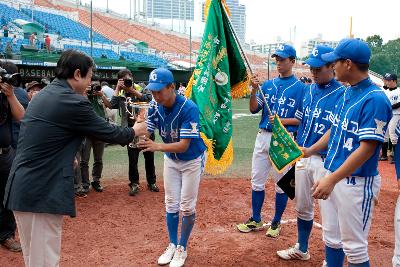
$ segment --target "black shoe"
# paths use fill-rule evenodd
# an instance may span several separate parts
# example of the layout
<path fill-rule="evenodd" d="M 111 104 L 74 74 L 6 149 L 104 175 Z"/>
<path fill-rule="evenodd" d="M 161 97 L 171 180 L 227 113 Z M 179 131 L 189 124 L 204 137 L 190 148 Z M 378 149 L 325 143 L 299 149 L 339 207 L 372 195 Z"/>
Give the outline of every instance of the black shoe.
<path fill-rule="evenodd" d="M 86 194 L 82 188 L 78 189 L 77 189 L 75 193 L 75 196 L 78 197 L 87 197 L 87 192 Z"/>
<path fill-rule="evenodd" d="M 131 196 L 134 196 L 139 193 L 139 185 L 134 183 L 129 187 L 131 188 L 129 192 L 130 197 Z"/>
<path fill-rule="evenodd" d="M 385 158 L 385 156 L 381 156 L 379 159 L 379 161 L 387 161 L 388 159 L 387 155 Z"/>
<path fill-rule="evenodd" d="M 88 194 L 89 192 L 89 187 L 82 187 L 81 192 L 85 193 L 83 194 Z"/>
<path fill-rule="evenodd" d="M 159 190 L 158 186 L 154 183 L 155 184 L 148 184 L 148 189 L 153 192 L 159 192 Z"/>
<path fill-rule="evenodd" d="M 395 160 L 393 158 L 390 162 L 390 164 L 395 164 Z"/>
<path fill-rule="evenodd" d="M 103 192 L 103 188 L 100 183 L 99 181 L 94 181 L 90 183 L 92 184 L 91 185 L 93 189 L 97 192 Z"/>

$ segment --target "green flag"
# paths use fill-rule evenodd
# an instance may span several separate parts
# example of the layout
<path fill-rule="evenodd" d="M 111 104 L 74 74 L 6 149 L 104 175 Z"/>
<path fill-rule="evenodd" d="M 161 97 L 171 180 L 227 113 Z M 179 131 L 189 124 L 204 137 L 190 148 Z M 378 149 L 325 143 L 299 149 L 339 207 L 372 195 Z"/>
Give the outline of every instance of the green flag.
<path fill-rule="evenodd" d="M 223 0 L 208 0 L 206 3 L 206 8 L 205 12 L 207 16 L 204 33 L 195 69 L 189 83 L 185 94 L 192 99 L 198 106 L 200 111 L 200 115 L 201 135 L 208 148 L 206 168 L 206 172 L 213 174 L 222 173 L 230 166 L 233 160 L 232 131 L 232 97 L 243 97 L 248 91 L 248 85 L 249 81 L 245 65 L 236 42 L 230 25 L 229 19 L 225 11 L 226 5 Z"/>
<path fill-rule="evenodd" d="M 296 142 L 293 139 L 281 122 L 278 116 L 275 113 L 273 126 L 272 131 L 272 137 L 270 143 L 269 156 L 276 170 L 280 173 L 283 171 L 286 166 L 295 162 L 303 156 L 303 154 Z"/>

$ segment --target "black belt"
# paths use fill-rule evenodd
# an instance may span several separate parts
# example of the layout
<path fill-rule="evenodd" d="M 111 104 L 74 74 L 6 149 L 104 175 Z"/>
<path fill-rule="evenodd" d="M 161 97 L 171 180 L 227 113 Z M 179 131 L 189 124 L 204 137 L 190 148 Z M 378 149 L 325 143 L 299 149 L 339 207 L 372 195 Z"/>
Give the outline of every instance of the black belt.
<path fill-rule="evenodd" d="M 267 129 L 263 128 L 262 130 L 260 127 L 259 131 L 261 134 L 262 131 L 267 132 L 272 132 L 272 130 Z"/>
<path fill-rule="evenodd" d="M 4 154 L 8 154 L 10 152 L 11 148 L 11 146 L 4 148 L 0 148 L 0 155 Z"/>

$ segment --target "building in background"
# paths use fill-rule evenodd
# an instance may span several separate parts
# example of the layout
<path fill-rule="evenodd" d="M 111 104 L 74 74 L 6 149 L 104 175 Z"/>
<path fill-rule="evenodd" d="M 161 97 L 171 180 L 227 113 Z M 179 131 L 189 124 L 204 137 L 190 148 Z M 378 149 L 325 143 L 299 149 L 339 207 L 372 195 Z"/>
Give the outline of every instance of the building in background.
<path fill-rule="evenodd" d="M 276 37 L 276 40 L 270 43 L 261 44 L 251 43 L 249 49 L 254 52 L 263 54 L 267 55 L 271 54 L 276 51 L 279 45 L 284 44 L 289 44 L 293 45 L 294 44 L 290 41 L 285 41 L 280 37 Z"/>
<path fill-rule="evenodd" d="M 300 57 L 305 57 L 311 53 L 313 49 L 316 45 L 325 45 L 334 48 L 336 47 L 339 41 L 333 41 L 323 40 L 322 35 L 323 34 L 319 34 L 316 38 L 310 39 L 302 44 L 301 48 Z"/>

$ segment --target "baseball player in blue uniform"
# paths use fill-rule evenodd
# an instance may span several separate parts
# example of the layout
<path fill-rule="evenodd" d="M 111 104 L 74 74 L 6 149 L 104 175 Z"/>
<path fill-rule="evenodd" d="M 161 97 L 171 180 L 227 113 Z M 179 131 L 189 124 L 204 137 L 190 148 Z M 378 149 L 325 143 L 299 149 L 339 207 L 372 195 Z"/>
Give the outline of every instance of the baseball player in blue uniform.
<path fill-rule="evenodd" d="M 304 97 L 295 115 L 300 121 L 297 138 L 297 143 L 303 147 L 310 147 L 315 143 L 330 129 L 331 125 L 330 117 L 333 115 L 336 103 L 343 94 L 345 87 L 340 83 L 334 79 L 333 62 L 328 62 L 321 59 L 321 55 L 325 53 L 332 52 L 333 48 L 321 45 L 317 45 L 312 51 L 308 58 L 304 63 L 308 65 L 314 81 L 314 83 L 306 87 Z M 297 242 L 294 246 L 284 250 L 276 251 L 279 257 L 286 260 L 309 260 L 310 256 L 308 249 L 308 241 L 313 226 L 314 210 L 314 201 L 312 197 L 311 188 L 315 181 L 323 177 L 326 173 L 324 166 L 327 150 L 322 150 L 316 155 L 302 159 L 296 163 L 295 172 L 296 181 L 295 186 L 295 198 L 297 217 L 297 224 L 298 236 Z"/>
<path fill-rule="evenodd" d="M 256 92 L 260 85 L 258 79 L 255 75 L 252 80 L 252 90 L 250 100 L 250 111 L 254 114 L 262 110 L 262 116 L 259 125 L 259 131 L 256 138 L 252 161 L 252 216 L 244 223 L 237 225 L 238 230 L 245 233 L 263 228 L 263 223 L 261 219 L 261 212 L 265 196 L 265 184 L 270 174 L 277 183 L 284 174 L 280 174 L 274 169 L 268 155 L 272 131 L 273 116 L 269 114 L 262 95 Z M 272 113 L 279 115 L 283 124 L 290 133 L 296 132 L 298 127 L 299 122 L 295 117 L 295 113 L 301 102 L 303 95 L 305 85 L 293 75 L 292 70 L 296 56 L 296 51 L 291 45 L 283 44 L 278 47 L 276 52 L 272 56 L 276 61 L 277 69 L 279 73 L 279 77 L 265 82 L 261 88 L 266 101 L 270 108 Z M 275 214 L 271 225 L 267 231 L 267 236 L 274 237 L 278 237 L 281 229 L 280 221 L 287 204 L 288 196 L 277 186 L 275 186 L 276 190 L 275 199 Z"/>
<path fill-rule="evenodd" d="M 394 255 L 392 259 L 392 261 L 393 267 L 400 267 L 400 194 L 399 194 L 396 205 L 395 212 L 394 224 L 395 228 L 395 244 Z M 395 161 L 396 175 L 397 177 L 398 187 L 399 193 L 400 191 L 400 149 L 395 149 L 394 153 Z M 398 121 L 395 132 L 398 138 L 399 136 L 400 138 L 400 121 Z M 395 147 L 398 148 L 399 144 L 398 142 Z"/>
<path fill-rule="evenodd" d="M 169 263 L 171 267 L 179 267 L 184 265 L 187 255 L 187 243 L 195 221 L 195 210 L 201 174 L 204 168 L 206 147 L 200 136 L 199 110 L 195 103 L 183 96 L 176 95 L 173 74 L 167 69 L 160 68 L 152 71 L 149 78 L 149 83 L 146 88 L 150 89 L 156 102 L 150 109 L 148 116 L 148 132 L 153 133 L 157 127 L 164 143 L 156 143 L 148 138 L 138 144 L 145 151 L 160 151 L 165 152 L 164 161 L 164 181 L 166 212 L 166 220 L 170 243 L 165 251 L 158 259 L 158 265 L 165 265 Z M 182 213 L 181 235 L 178 243 L 179 212 Z"/>
<path fill-rule="evenodd" d="M 378 158 L 388 124 L 392 116 L 391 105 L 384 92 L 371 81 L 368 74 L 369 63 L 371 52 L 368 46 L 364 41 L 357 39 L 342 39 L 333 52 L 322 55 L 322 59 L 328 61 L 335 61 L 335 71 L 338 80 L 347 82 L 351 85 L 346 89 L 342 98 L 338 100 L 332 119 L 332 126 L 320 140 L 309 148 L 304 148 L 304 153 L 306 157 L 320 152 L 328 147 L 327 155 L 324 166 L 327 170 L 326 175 L 315 182 L 312 188 L 314 199 L 324 199 L 320 203 L 323 228 L 323 237 L 325 244 L 325 259 L 329 267 L 343 266 L 346 254 L 349 267 L 362 266 L 369 266 L 368 243 L 368 236 L 374 208 L 380 188 L 381 180 L 378 170 Z"/>

